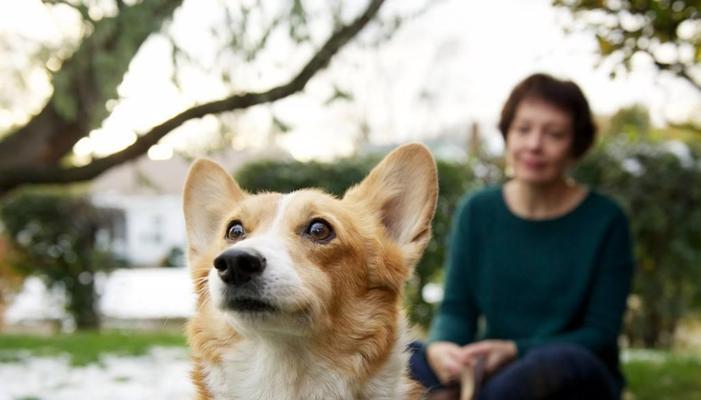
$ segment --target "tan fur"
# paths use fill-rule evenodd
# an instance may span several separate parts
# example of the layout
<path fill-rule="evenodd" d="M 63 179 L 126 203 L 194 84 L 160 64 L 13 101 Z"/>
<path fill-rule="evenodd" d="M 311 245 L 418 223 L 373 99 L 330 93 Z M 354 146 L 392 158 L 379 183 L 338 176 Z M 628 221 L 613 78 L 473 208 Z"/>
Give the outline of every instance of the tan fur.
<path fill-rule="evenodd" d="M 282 309 L 294 318 L 299 315 L 309 319 L 309 326 L 289 338 L 278 335 L 289 349 L 302 349 L 311 359 L 326 363 L 351 389 L 357 399 L 368 393 L 367 385 L 385 371 L 401 339 L 404 322 L 401 312 L 401 299 L 403 287 L 430 238 L 430 224 L 434 213 L 438 190 L 435 163 L 424 145 L 411 144 L 403 146 L 391 153 L 358 185 L 350 189 L 342 200 L 312 189 L 295 192 L 276 226 L 276 239 L 285 244 L 286 253 L 303 287 Z M 200 400 L 213 398 L 212 389 L 207 386 L 208 366 L 220 366 L 225 363 L 224 355 L 251 344 L 249 338 L 236 330 L 225 316 L 229 311 L 220 309 L 211 299 L 209 282 L 213 259 L 233 244 L 225 240 L 225 231 L 229 222 L 235 219 L 243 221 L 250 238 L 260 237 L 273 227 L 276 210 L 281 207 L 282 195 L 275 193 L 247 194 L 215 163 L 201 159 L 193 165 L 187 179 L 184 194 L 184 207 L 188 232 L 188 259 L 198 300 L 196 313 L 188 325 L 187 332 L 193 355 L 193 380 Z M 316 243 L 300 234 L 313 218 L 324 218 L 335 230 L 336 237 L 325 244 Z M 408 398 L 419 398 L 422 392 L 404 376 L 398 376 L 403 386 L 409 388 Z M 293 383 L 277 390 L 300 393 Z M 304 370 L 289 374 L 302 380 Z M 237 393 L 226 394 L 236 399 Z"/>

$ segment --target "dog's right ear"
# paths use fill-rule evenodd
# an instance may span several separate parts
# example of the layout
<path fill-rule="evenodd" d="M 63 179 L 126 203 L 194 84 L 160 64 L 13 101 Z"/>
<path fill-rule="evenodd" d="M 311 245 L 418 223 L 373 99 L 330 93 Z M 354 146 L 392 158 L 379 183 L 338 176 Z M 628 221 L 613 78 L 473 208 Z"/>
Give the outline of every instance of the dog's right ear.
<path fill-rule="evenodd" d="M 222 229 L 223 219 L 236 203 L 240 202 L 246 195 L 231 176 L 218 164 L 212 161 L 204 159 L 198 159 L 191 167 L 185 182 L 183 198 L 183 206 L 185 218 L 189 251 L 196 254 L 205 250 L 216 240 L 219 234 L 223 235 Z"/>

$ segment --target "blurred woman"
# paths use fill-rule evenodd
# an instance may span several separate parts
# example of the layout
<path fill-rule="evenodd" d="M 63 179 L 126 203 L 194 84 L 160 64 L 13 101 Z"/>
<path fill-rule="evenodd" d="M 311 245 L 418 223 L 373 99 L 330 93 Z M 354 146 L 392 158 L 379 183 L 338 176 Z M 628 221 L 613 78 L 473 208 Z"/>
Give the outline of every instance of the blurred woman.
<path fill-rule="evenodd" d="M 483 359 L 486 378 L 477 395 L 480 400 L 503 399 L 619 399 L 624 382 L 619 366 L 619 348 L 617 342 L 631 282 L 633 264 L 627 219 L 619 207 L 611 200 L 568 177 L 568 172 L 593 144 L 595 128 L 587 101 L 577 84 L 537 73 L 520 82 L 513 90 L 503 108 L 499 127 L 505 140 L 510 179 L 501 186 L 488 188 L 470 195 L 459 205 L 454 219 L 445 282 L 444 300 L 433 322 L 427 347 L 415 345 L 410 367 L 414 376 L 428 388 L 439 388 L 457 381 L 463 369 L 473 367 L 479 358 Z"/>

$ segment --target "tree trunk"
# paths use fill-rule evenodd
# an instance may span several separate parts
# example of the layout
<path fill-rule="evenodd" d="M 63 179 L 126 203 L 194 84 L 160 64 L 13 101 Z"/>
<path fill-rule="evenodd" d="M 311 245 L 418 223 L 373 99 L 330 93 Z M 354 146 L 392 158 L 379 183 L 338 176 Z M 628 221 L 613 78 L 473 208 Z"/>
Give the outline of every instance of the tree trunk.
<path fill-rule="evenodd" d="M 66 289 L 68 297 L 68 302 L 67 309 L 74 319 L 76 325 L 76 329 L 80 330 L 95 329 L 99 328 L 100 319 L 96 308 L 97 302 L 97 298 L 95 290 L 94 275 L 86 271 L 81 274 L 90 274 L 90 279 L 82 282 L 79 277 L 73 277 L 66 285 Z"/>

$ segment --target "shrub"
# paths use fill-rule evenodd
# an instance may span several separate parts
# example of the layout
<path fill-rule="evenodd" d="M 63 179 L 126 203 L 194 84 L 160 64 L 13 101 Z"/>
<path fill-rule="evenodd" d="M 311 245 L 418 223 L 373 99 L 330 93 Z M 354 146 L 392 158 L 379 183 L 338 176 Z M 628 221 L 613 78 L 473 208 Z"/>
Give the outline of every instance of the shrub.
<path fill-rule="evenodd" d="M 61 192 L 43 191 L 22 191 L 12 195 L 4 201 L 0 210 L 0 216 L 10 243 L 13 249 L 11 263 L 14 268 L 24 274 L 35 274 L 43 278 L 49 287 L 58 285 L 64 288 L 68 297 L 67 310 L 74 319 L 77 328 L 93 328 L 98 326 L 98 315 L 95 309 L 96 298 L 94 276 L 97 271 L 107 270 L 115 266 L 116 260 L 108 250 L 109 244 L 108 229 L 110 220 L 109 212 L 97 209 L 86 198 Z"/>

